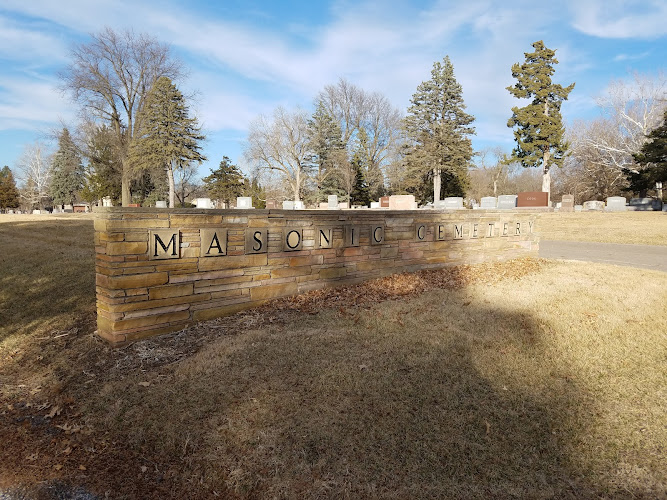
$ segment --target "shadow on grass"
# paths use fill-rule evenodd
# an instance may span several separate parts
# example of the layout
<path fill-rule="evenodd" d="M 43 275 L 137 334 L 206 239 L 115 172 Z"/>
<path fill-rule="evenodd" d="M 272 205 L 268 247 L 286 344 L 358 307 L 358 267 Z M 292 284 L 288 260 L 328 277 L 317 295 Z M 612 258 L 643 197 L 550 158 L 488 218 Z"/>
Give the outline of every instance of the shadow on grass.
<path fill-rule="evenodd" d="M 522 498 L 588 498 L 609 494 L 607 487 L 570 455 L 579 436 L 586 434 L 587 416 L 595 414 L 588 396 L 571 380 L 569 371 L 542 340 L 543 326 L 530 313 L 511 313 L 493 305 L 475 303 L 467 293 L 438 290 L 418 297 L 374 305 L 370 309 L 328 310 L 306 317 L 295 314 L 289 321 L 222 339 L 152 380 L 151 391 L 137 386 L 136 379 L 107 387 L 104 396 L 94 403 L 110 411 L 104 424 L 152 459 L 165 478 L 173 474 L 174 485 L 199 485 L 188 490 L 188 496 L 205 498 L 216 493 L 243 497 Z"/>

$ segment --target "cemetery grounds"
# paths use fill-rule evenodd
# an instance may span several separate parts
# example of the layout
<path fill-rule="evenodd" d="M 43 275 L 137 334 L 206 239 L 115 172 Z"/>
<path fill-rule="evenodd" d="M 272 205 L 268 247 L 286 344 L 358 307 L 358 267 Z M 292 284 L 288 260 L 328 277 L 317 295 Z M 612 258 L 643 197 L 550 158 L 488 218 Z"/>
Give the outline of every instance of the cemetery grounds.
<path fill-rule="evenodd" d="M 523 260 L 393 276 L 343 289 L 318 291 L 114 350 L 95 336 L 95 303 L 93 229 L 90 215 L 0 216 L 0 498 L 107 498 L 424 497 L 463 498 L 516 497 L 543 498 L 655 498 L 667 496 L 667 314 L 667 273 L 587 263 Z M 543 238 L 667 245 L 667 214 L 645 213 L 544 214 L 539 225 Z"/>

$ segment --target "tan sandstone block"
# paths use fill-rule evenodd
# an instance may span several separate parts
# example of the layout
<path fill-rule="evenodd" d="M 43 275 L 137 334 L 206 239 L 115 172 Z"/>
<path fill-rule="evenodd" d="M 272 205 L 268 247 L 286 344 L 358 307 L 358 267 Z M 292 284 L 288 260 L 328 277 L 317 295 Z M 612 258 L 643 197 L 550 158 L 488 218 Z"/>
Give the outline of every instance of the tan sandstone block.
<path fill-rule="evenodd" d="M 107 250 L 107 255 L 127 255 L 147 253 L 148 249 L 148 244 L 146 240 L 142 242 L 110 242 L 106 244 Z"/>
<path fill-rule="evenodd" d="M 267 264 L 267 254 L 250 254 L 248 255 L 231 256 L 211 258 L 201 258 L 199 264 L 199 270 L 203 271 L 221 269 L 237 269 L 249 267 L 266 266 Z"/>
<path fill-rule="evenodd" d="M 186 320 L 190 318 L 190 312 L 186 310 L 182 311 L 169 313 L 124 320 L 114 322 L 111 326 L 111 330 L 115 332 L 148 326 L 154 326 L 173 322 Z"/>
<path fill-rule="evenodd" d="M 187 284 L 170 285 L 153 288 L 149 290 L 149 297 L 151 300 L 192 295 L 194 292 L 194 283 L 185 283 Z"/>
<path fill-rule="evenodd" d="M 298 291 L 297 282 L 290 282 L 276 285 L 268 285 L 256 287 L 251 290 L 251 300 L 262 300 L 288 296 L 297 294 Z"/>
<path fill-rule="evenodd" d="M 271 278 L 280 278 L 298 276 L 303 275 L 307 275 L 311 274 L 312 270 L 311 266 L 303 266 L 299 267 L 290 267 L 275 269 L 271 271 Z"/>
<path fill-rule="evenodd" d="M 319 272 L 320 278 L 325 279 L 331 279 L 338 278 L 346 276 L 347 272 L 346 268 L 342 267 L 333 267 L 331 268 L 321 269 Z"/>
<path fill-rule="evenodd" d="M 122 276 L 106 276 L 98 274 L 96 276 L 96 284 L 99 286 L 111 289 L 122 289 L 148 287 L 166 284 L 168 281 L 168 273 L 152 273 L 148 274 L 142 274 Z"/>

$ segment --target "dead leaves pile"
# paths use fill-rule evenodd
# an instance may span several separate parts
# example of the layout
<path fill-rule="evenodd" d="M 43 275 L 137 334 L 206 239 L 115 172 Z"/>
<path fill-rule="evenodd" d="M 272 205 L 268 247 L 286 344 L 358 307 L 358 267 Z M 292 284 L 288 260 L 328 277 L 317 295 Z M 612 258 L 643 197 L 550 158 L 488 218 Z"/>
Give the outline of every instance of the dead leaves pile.
<path fill-rule="evenodd" d="M 324 308 L 332 307 L 337 308 L 374 303 L 386 300 L 393 300 L 422 293 L 434 289 L 460 289 L 477 283 L 492 284 L 505 280 L 516 280 L 538 272 L 546 265 L 546 261 L 542 259 L 521 258 L 500 262 L 458 266 L 407 273 L 396 274 L 355 285 L 336 288 L 316 290 L 292 297 L 272 301 L 264 307 L 279 310 L 290 310 L 313 314 Z"/>

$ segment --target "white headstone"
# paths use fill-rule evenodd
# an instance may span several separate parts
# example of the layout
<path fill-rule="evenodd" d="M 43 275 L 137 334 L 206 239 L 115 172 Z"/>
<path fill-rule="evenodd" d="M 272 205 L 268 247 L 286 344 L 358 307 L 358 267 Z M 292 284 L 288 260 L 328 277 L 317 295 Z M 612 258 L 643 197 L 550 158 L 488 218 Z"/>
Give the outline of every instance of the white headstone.
<path fill-rule="evenodd" d="M 373 209 L 379 209 L 380 207 L 380 203 L 379 201 L 377 202 L 371 202 L 370 204 L 370 208 Z"/>
<path fill-rule="evenodd" d="M 111 207 L 113 206 L 111 197 L 105 197 L 102 199 L 103 207 Z"/>
<path fill-rule="evenodd" d="M 338 204 L 338 208 L 343 209 L 349 209 L 349 202 L 339 202 Z"/>
<path fill-rule="evenodd" d="M 328 195 L 328 203 L 327 201 L 328 208 L 334 210 L 339 208 L 338 203 L 338 199 L 337 195 Z"/>
<path fill-rule="evenodd" d="M 167 208 L 167 202 L 163 200 L 157 200 L 155 203 L 155 207 L 158 208 Z"/>
<path fill-rule="evenodd" d="M 515 209 L 517 202 L 517 195 L 501 195 L 498 197 L 497 206 L 498 209 Z"/>
<path fill-rule="evenodd" d="M 618 196 L 614 197 L 606 197 L 606 211 L 627 211 L 627 205 L 626 207 L 627 200 L 623 197 Z"/>
<path fill-rule="evenodd" d="M 286 200 L 282 202 L 282 209 L 285 210 L 294 210 L 295 208 L 294 201 Z"/>
<path fill-rule="evenodd" d="M 212 200 L 209 198 L 196 198 L 195 203 L 196 207 L 200 209 L 212 209 L 213 207 Z"/>
<path fill-rule="evenodd" d="M 448 197 L 443 200 L 444 202 L 444 208 L 447 209 L 463 209 L 463 198 L 461 197 Z"/>
<path fill-rule="evenodd" d="M 237 197 L 237 203 L 236 208 L 239 209 L 250 209 L 254 208 L 252 204 L 252 197 Z"/>
<path fill-rule="evenodd" d="M 294 201 L 294 209 L 297 210 L 303 210 L 305 209 L 305 205 L 303 201 L 299 200 L 298 201 Z"/>
<path fill-rule="evenodd" d="M 600 211 L 604 209 L 604 202 L 596 200 L 592 200 L 584 202 L 583 206 L 583 210 L 586 211 Z"/>
<path fill-rule="evenodd" d="M 497 207 L 497 198 L 495 197 L 482 197 L 480 201 L 480 208 L 483 209 L 496 209 Z"/>
<path fill-rule="evenodd" d="M 414 206 L 415 200 L 414 195 L 390 195 L 389 198 L 389 209 L 394 210 L 412 210 Z"/>
<path fill-rule="evenodd" d="M 574 207 L 574 211 L 577 212 L 581 212 L 583 209 L 583 205 L 575 205 Z"/>

